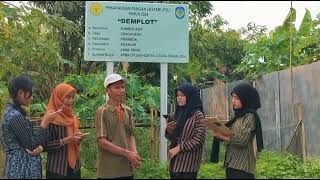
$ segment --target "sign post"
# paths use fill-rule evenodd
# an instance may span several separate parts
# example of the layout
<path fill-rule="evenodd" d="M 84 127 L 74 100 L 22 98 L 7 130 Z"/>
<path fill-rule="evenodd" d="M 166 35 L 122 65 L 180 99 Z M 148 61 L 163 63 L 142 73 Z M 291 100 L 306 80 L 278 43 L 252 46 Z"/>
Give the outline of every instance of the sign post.
<path fill-rule="evenodd" d="M 167 161 L 167 141 L 164 135 L 166 124 L 165 119 L 161 116 L 167 113 L 168 99 L 167 101 L 168 93 L 168 63 L 188 63 L 189 59 L 189 6 L 182 4 L 167 4 L 145 3 L 94 1 L 86 1 L 85 47 L 84 58 L 87 61 L 107 61 L 107 74 L 113 73 L 113 62 L 146 62 L 161 63 L 161 103 L 160 156 L 160 161 Z"/>
<path fill-rule="evenodd" d="M 166 63 L 161 63 L 160 68 L 160 95 L 161 99 L 160 100 L 161 105 L 160 112 L 161 114 L 160 119 L 161 117 L 160 124 L 160 161 L 162 161 L 162 162 L 167 160 L 167 140 L 165 137 L 166 121 L 162 115 L 169 113 L 167 112 L 168 100 L 167 101 L 168 93 L 168 88 L 167 90 L 168 84 L 168 64 Z"/>

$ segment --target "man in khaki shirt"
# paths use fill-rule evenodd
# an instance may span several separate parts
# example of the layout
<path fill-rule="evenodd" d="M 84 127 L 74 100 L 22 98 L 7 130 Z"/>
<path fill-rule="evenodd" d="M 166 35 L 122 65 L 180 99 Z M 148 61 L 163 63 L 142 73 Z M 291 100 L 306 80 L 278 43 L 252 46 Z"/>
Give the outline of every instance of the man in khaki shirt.
<path fill-rule="evenodd" d="M 138 168 L 141 164 L 141 160 L 137 151 L 134 134 L 133 114 L 130 108 L 121 103 L 125 94 L 125 79 L 117 74 L 112 74 L 106 77 L 104 84 L 109 99 L 107 103 L 97 109 L 96 116 L 96 123 L 99 154 L 97 168 L 97 178 L 110 178 L 133 179 L 133 168 Z"/>

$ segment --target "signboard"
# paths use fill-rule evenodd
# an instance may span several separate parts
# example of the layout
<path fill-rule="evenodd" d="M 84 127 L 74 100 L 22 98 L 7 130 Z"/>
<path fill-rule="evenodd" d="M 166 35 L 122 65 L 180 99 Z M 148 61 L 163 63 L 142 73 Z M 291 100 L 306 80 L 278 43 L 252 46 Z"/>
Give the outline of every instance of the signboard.
<path fill-rule="evenodd" d="M 107 61 L 114 62 L 118 61 L 137 62 L 170 63 L 187 63 L 189 60 L 189 5 L 171 4 L 139 3 L 109 2 L 86 1 L 86 8 L 85 44 L 85 50 L 84 59 L 87 61 Z"/>

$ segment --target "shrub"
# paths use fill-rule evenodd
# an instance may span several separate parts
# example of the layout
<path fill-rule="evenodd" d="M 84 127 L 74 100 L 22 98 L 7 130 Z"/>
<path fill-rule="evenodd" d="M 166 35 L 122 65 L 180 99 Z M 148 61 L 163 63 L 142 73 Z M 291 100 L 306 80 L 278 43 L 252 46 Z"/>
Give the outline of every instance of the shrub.
<path fill-rule="evenodd" d="M 225 169 L 223 167 L 223 162 L 220 162 L 216 164 L 214 163 L 208 163 L 202 164 L 200 170 L 198 174 L 198 178 L 201 179 L 225 179 Z"/>
<path fill-rule="evenodd" d="M 160 163 L 151 162 L 149 159 L 148 161 L 144 161 L 142 162 L 142 166 L 133 173 L 135 173 L 134 175 L 136 179 L 167 179 L 169 178 L 168 165 L 167 163 L 162 164 Z"/>
<path fill-rule="evenodd" d="M 273 179 L 274 178 L 290 178 L 303 177 L 300 167 L 302 165 L 303 161 L 298 157 L 290 154 L 286 152 L 282 153 L 273 152 L 267 151 L 263 151 L 259 156 L 257 162 L 256 178 L 269 178 Z"/>

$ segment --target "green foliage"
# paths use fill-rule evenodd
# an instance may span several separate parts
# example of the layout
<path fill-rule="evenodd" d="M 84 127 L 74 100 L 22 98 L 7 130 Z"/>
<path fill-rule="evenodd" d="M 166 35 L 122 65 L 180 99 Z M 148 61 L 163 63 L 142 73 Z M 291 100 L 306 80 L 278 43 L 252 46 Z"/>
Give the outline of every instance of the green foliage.
<path fill-rule="evenodd" d="M 99 74 L 79 75 L 70 74 L 65 77 L 65 82 L 70 84 L 74 86 L 78 91 L 78 94 L 74 109 L 77 113 L 81 120 L 93 119 L 92 118 L 96 116 L 95 115 L 96 109 L 105 103 L 105 91 L 103 86 L 103 82 L 105 77 L 103 74 Z"/>
<path fill-rule="evenodd" d="M 265 152 L 261 154 L 260 154 L 259 158 L 257 162 L 257 177 L 260 178 L 272 178 L 270 179 L 278 178 L 282 179 L 284 178 L 288 178 L 301 177 L 302 175 L 299 171 L 299 167 L 301 166 L 302 162 L 302 160 L 297 157 L 292 155 L 288 153 L 282 153 L 282 154 L 274 152 Z"/>
<path fill-rule="evenodd" d="M 299 29 L 298 34 L 300 36 L 308 36 L 313 27 L 312 28 L 313 24 L 312 19 L 310 11 L 306 9 L 306 12 L 303 19 Z"/>
<path fill-rule="evenodd" d="M 150 128 L 135 128 L 135 137 L 136 141 L 137 149 L 140 154 L 140 157 L 145 161 L 151 161 L 151 153 L 152 155 L 151 148 L 151 132 Z"/>
<path fill-rule="evenodd" d="M 105 78 L 104 74 L 99 73 L 97 74 L 81 75 L 77 75 L 71 74 L 65 77 L 65 82 L 69 83 L 75 87 L 79 91 L 78 96 L 74 110 L 82 120 L 91 119 L 95 116 L 96 109 L 105 103 L 105 90 L 103 84 Z M 150 117 L 149 113 L 149 109 L 153 108 L 160 111 L 160 88 L 145 84 L 144 86 L 139 76 L 132 74 L 127 73 L 122 75 L 127 78 L 126 87 L 126 104 L 133 110 L 135 119 L 137 123 L 145 123 L 149 122 Z"/>
<path fill-rule="evenodd" d="M 2 120 L 2 114 L 5 107 L 6 102 L 7 102 L 9 97 L 9 93 L 7 88 L 4 83 L 0 81 L 0 115 L 1 119 L 0 120 Z"/>
<path fill-rule="evenodd" d="M 148 113 L 151 107 L 152 108 L 153 108 L 159 111 L 160 111 L 160 89 L 159 87 L 155 87 L 147 84 L 143 84 L 139 76 L 132 74 L 127 73 L 125 75 L 127 79 L 127 99 L 126 104 L 130 107 L 131 107 L 135 114 L 136 122 L 145 123 L 149 122 L 150 116 Z"/>
<path fill-rule="evenodd" d="M 80 154 L 81 160 L 81 164 L 82 168 L 88 170 L 87 173 L 93 175 L 94 173 L 94 176 L 92 177 L 91 175 L 91 178 L 93 178 L 96 176 L 96 165 L 98 154 L 98 148 L 96 134 L 96 130 L 94 129 L 88 129 L 90 130 L 85 129 L 87 130 L 82 130 L 80 131 L 84 133 L 88 132 L 90 133 L 86 139 L 81 143 Z M 84 173 L 83 176 L 86 176 Z M 93 173 L 88 173 L 91 172 Z"/>
<path fill-rule="evenodd" d="M 35 117 L 39 117 L 44 115 L 47 108 L 47 103 L 42 102 L 40 103 L 32 103 L 31 105 L 30 112 L 31 110 L 31 115 Z"/>
<path fill-rule="evenodd" d="M 134 173 L 135 178 L 140 179 L 169 179 L 168 165 L 167 163 L 163 164 L 159 163 L 155 163 L 150 161 L 144 161 L 143 160 L 142 165 L 138 170 L 137 169 Z"/>
<path fill-rule="evenodd" d="M 8 99 L 9 95 L 7 89 L 7 88 L 0 80 L 0 123 L 2 122 L 3 110 L 4 112 L 5 105 Z M 3 171 L 3 166 L 5 164 L 1 162 L 4 162 L 4 155 L 2 147 L 2 145 L 0 142 L 0 163 L 1 161 L 0 166 L 0 178 L 4 178 L 2 177 Z"/>
<path fill-rule="evenodd" d="M 303 163 L 302 170 L 303 168 L 304 178 L 320 178 L 320 160 L 318 159 L 310 158 L 309 157 L 304 165 Z"/>
<path fill-rule="evenodd" d="M 220 163 L 206 163 L 202 165 L 201 166 L 201 167 L 198 174 L 198 179 L 225 179 L 226 175 L 225 174 L 225 170 L 223 166 L 223 162 L 218 162 Z"/>
<path fill-rule="evenodd" d="M 311 178 L 320 178 L 320 161 L 317 159 L 307 159 L 307 162 L 304 164 L 302 159 L 296 156 L 290 154 L 286 152 L 284 153 L 279 153 L 267 151 L 263 151 L 265 152 L 261 153 L 257 162 L 257 178 L 266 178 L 271 179 L 278 178 L 282 179 L 284 178 L 297 179 L 302 178 L 300 179 Z"/>
<path fill-rule="evenodd" d="M 307 163 L 303 163 L 302 159 L 298 157 L 285 152 L 283 153 L 268 151 L 264 151 L 258 154 L 256 173 L 256 177 L 260 179 L 273 179 L 296 178 L 320 178 L 320 160 L 312 158 L 307 159 Z M 168 163 L 162 164 L 156 161 L 155 162 L 151 161 L 151 142 L 150 129 L 146 128 L 135 128 L 135 134 L 138 151 L 142 159 L 142 165 L 139 169 L 135 170 L 135 178 L 142 179 L 165 179 L 169 178 Z M 225 153 L 223 144 L 221 145 L 220 158 L 220 162 L 216 164 L 209 162 L 210 152 L 211 154 L 212 137 L 213 137 L 211 133 L 207 133 L 203 156 L 204 156 L 203 161 L 198 174 L 199 179 L 225 179 L 225 170 L 223 166 L 224 155 Z M 91 133 L 88 138 L 81 145 L 82 175 L 83 178 L 96 178 L 96 165 L 98 150 L 95 135 L 95 129 L 83 130 Z"/>
<path fill-rule="evenodd" d="M 257 78 L 264 74 L 282 70 L 290 67 L 290 34 L 292 34 L 292 66 L 295 66 L 312 63 L 320 60 L 320 30 L 317 26 L 319 25 L 319 20 L 312 20 L 311 15 L 309 10 L 306 10 L 303 20 L 298 31 L 295 28 L 294 23 L 296 19 L 296 13 L 295 9 L 292 9 L 285 19 L 283 24 L 272 31 L 269 36 L 260 34 L 255 42 L 247 44 L 245 48 L 246 55 L 244 56 L 240 65 L 235 69 L 234 73 L 244 74 L 246 79 L 252 80 Z"/>
<path fill-rule="evenodd" d="M 68 61 L 60 56 L 61 49 L 59 45 L 60 40 L 56 31 L 58 27 L 72 34 L 77 34 L 77 30 L 72 23 L 64 18 L 46 14 L 36 9 L 28 7 L 22 7 L 20 8 L 7 5 L 6 2 L 0 2 L 0 64 L 2 68 L 0 70 L 0 80 L 7 82 L 8 80 L 17 75 L 23 73 L 30 75 L 36 83 L 37 87 L 36 99 L 47 99 L 51 89 L 57 82 L 63 78 L 64 74 L 56 72 L 61 72 Z"/>
<path fill-rule="evenodd" d="M 190 62 L 187 64 L 181 64 L 173 65 L 171 71 L 181 79 L 190 78 L 192 83 L 198 85 L 205 82 L 218 80 L 229 81 L 241 78 L 236 74 L 232 74 L 233 70 L 239 65 L 244 54 L 244 48 L 246 41 L 241 39 L 240 33 L 234 30 L 229 29 L 225 30 L 222 27 L 228 23 L 220 16 L 214 16 L 212 19 L 204 21 L 204 23 L 195 23 L 191 26 L 190 33 Z"/>
<path fill-rule="evenodd" d="M 300 179 L 320 178 L 320 161 L 317 159 L 313 159 L 309 158 L 305 164 L 303 162 L 300 158 L 292 155 L 288 153 L 283 153 L 267 151 L 263 151 L 259 156 L 257 161 L 256 178 L 261 179 Z M 148 159 L 143 159 L 142 166 L 134 172 L 135 178 L 142 179 L 165 179 L 169 178 L 168 164 L 166 163 L 162 164 L 157 162 L 153 162 Z M 201 166 L 198 175 L 199 179 L 225 179 L 225 169 L 223 165 L 223 158 L 218 164 L 214 163 L 204 162 Z M 89 166 L 85 165 L 82 170 L 84 172 L 82 177 L 87 178 L 95 178 L 95 166 Z M 84 165 L 93 160 L 92 159 L 86 158 L 89 161 L 83 161 Z M 87 146 L 82 146 L 82 149 L 87 148 L 93 148 L 89 145 Z M 81 155 L 83 156 L 94 152 L 90 152 Z M 140 155 L 141 154 L 145 153 L 139 151 Z M 81 151 L 85 152 L 86 150 Z"/>
<path fill-rule="evenodd" d="M 61 55 L 64 59 L 68 59 L 68 63 L 64 67 L 64 72 L 72 72 L 78 74 L 82 73 L 80 71 L 90 72 L 89 65 L 92 64 L 96 64 L 93 62 L 83 62 L 84 40 L 84 36 L 85 14 L 85 1 L 30 1 L 32 5 L 36 6 L 36 7 L 46 11 L 48 14 L 60 17 L 62 17 L 67 20 L 73 22 L 78 32 L 77 34 L 69 33 L 71 32 L 65 30 L 64 26 L 59 26 L 57 29 L 57 33 L 60 39 L 63 39 L 63 41 L 60 41 Z"/>

